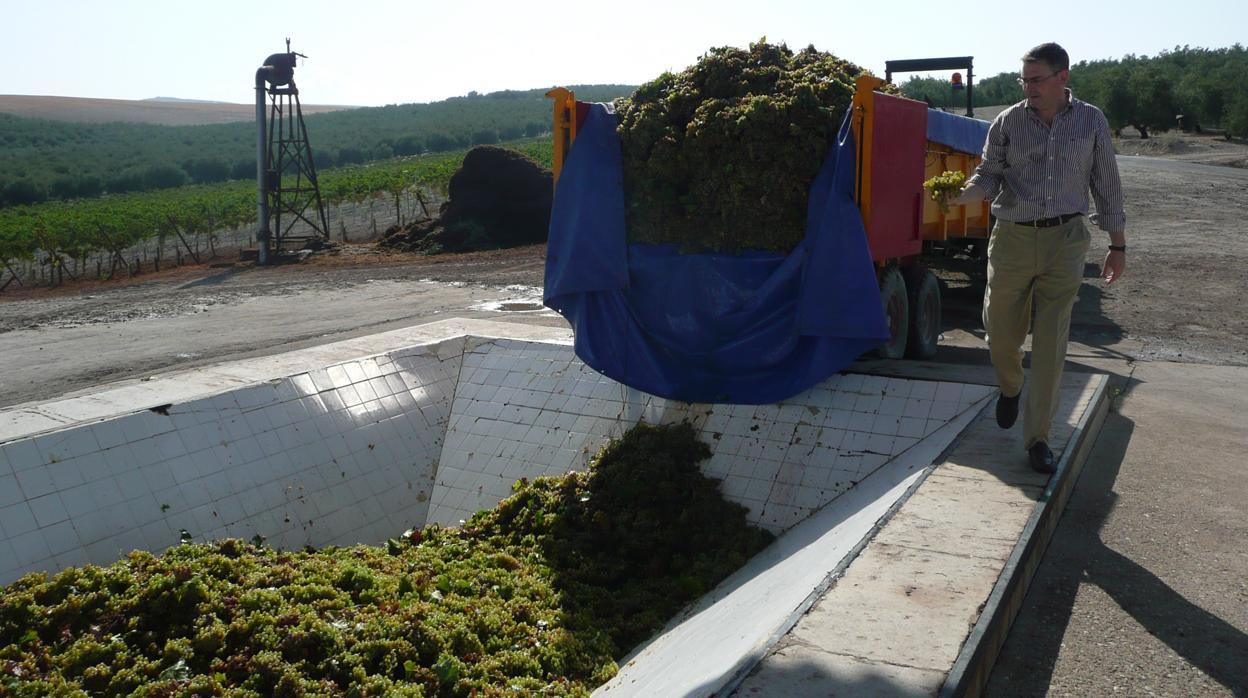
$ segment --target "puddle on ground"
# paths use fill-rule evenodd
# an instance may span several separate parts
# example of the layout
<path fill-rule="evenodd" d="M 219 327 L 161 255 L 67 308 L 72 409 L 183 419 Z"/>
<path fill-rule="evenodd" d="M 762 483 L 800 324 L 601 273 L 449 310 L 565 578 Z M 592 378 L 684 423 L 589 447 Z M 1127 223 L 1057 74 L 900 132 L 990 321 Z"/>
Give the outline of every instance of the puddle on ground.
<path fill-rule="evenodd" d="M 475 310 L 498 312 L 538 312 L 547 311 L 546 307 L 541 303 L 540 299 L 501 299 L 478 303 L 470 307 Z"/>
<path fill-rule="evenodd" d="M 544 307 L 540 303 L 530 302 L 503 302 L 499 304 L 499 310 L 504 311 L 525 311 L 540 310 Z"/>

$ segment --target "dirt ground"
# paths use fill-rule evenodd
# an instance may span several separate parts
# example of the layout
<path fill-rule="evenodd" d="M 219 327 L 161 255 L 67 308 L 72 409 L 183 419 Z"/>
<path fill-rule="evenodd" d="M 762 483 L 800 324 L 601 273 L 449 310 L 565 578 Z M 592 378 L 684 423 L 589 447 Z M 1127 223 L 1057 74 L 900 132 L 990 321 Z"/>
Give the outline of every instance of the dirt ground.
<path fill-rule="evenodd" d="M 265 268 L 231 262 L 183 267 L 126 281 L 82 283 L 54 289 L 9 287 L 0 297 L 0 350 L 6 368 L 0 375 L 0 406 L 51 398 L 110 382 L 229 359 L 268 354 L 452 316 L 508 318 L 547 324 L 563 323 L 554 313 L 534 310 L 543 280 L 543 246 L 431 257 L 379 251 L 367 243 L 315 256 L 301 263 Z M 1209 137 L 1167 136 L 1170 146 L 1124 142 L 1121 150 L 1151 150 L 1162 157 L 1126 156 L 1118 158 L 1128 204 L 1128 271 L 1121 281 L 1107 287 L 1096 278 L 1107 238 L 1094 241 L 1073 322 L 1072 339 L 1138 360 L 1166 360 L 1227 365 L 1248 365 L 1248 311 L 1242 302 L 1248 289 L 1248 238 L 1243 223 L 1248 206 L 1248 170 L 1219 164 L 1248 158 L 1248 145 Z M 958 259 L 933 260 L 945 285 L 944 331 L 982 334 L 979 315 L 984 283 L 977 263 Z"/>
<path fill-rule="evenodd" d="M 1109 240 L 1096 229 L 1086 262 L 1085 279 L 1072 318 L 1072 340 L 1138 359 L 1226 365 L 1248 365 L 1248 349 L 1242 339 L 1248 335 L 1248 311 L 1242 303 L 1248 291 L 1248 277 L 1241 271 L 1248 260 L 1248 232 L 1243 224 L 1248 204 L 1248 144 L 1211 136 L 1164 134 L 1145 141 L 1131 135 L 1117 142 L 1127 217 L 1127 271 L 1121 280 L 1109 286 L 1097 279 Z M 984 284 L 981 263 L 958 259 L 932 260 L 944 285 L 944 328 L 983 336 L 980 315 Z"/>
<path fill-rule="evenodd" d="M 1217 134 L 1190 134 L 1171 132 L 1157 134 L 1147 139 L 1140 139 L 1134 129 L 1125 129 L 1123 137 L 1116 142 L 1116 151 L 1122 155 L 1162 157 L 1179 161 L 1244 168 L 1248 168 L 1248 143 L 1237 140 L 1229 140 Z"/>

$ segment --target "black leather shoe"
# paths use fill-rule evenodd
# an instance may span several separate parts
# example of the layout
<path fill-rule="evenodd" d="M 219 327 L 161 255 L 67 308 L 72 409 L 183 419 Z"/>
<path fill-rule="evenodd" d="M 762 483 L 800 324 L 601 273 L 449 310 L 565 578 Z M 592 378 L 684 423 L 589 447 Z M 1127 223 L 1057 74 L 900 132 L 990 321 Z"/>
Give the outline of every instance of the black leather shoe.
<path fill-rule="evenodd" d="M 1032 445 L 1028 450 L 1030 464 L 1033 469 L 1038 472 L 1048 474 L 1054 473 L 1056 469 L 1054 454 L 1045 442 L 1039 441 Z"/>
<path fill-rule="evenodd" d="M 1021 394 L 1021 390 L 1018 394 L 1012 397 L 1008 397 L 1001 393 L 996 404 L 996 419 L 999 427 L 1003 429 L 1009 429 L 1015 424 L 1018 414 L 1018 410 Z"/>

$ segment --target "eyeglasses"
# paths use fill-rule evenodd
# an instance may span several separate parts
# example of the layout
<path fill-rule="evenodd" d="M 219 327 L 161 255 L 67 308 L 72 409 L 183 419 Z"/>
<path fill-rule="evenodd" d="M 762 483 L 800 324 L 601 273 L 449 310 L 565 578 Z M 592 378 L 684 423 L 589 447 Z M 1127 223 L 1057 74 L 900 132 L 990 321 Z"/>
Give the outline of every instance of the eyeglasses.
<path fill-rule="evenodd" d="M 1020 86 L 1035 85 L 1041 84 L 1061 72 L 1061 69 L 1045 76 L 1028 78 L 1017 78 L 1017 81 Z"/>

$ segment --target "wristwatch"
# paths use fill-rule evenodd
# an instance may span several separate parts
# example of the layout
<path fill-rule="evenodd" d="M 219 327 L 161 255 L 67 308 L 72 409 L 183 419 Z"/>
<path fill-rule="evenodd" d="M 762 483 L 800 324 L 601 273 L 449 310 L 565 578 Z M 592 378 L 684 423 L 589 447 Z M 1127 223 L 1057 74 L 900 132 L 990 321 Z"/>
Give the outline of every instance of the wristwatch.
<path fill-rule="evenodd" d="M 1110 244 L 1107 248 L 1111 251 L 1121 252 L 1125 253 L 1126 249 L 1126 244 L 1120 245 L 1116 245 Z"/>

